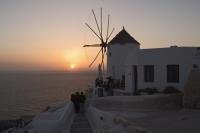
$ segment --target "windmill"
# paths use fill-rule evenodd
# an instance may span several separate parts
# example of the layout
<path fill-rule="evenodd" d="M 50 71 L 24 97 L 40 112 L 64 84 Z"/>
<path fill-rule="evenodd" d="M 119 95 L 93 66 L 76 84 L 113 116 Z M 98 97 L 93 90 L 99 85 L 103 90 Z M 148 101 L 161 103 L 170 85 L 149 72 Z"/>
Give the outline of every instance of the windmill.
<path fill-rule="evenodd" d="M 93 60 L 89 65 L 89 67 L 91 67 L 97 59 L 100 54 L 101 54 L 101 62 L 100 62 L 98 67 L 99 71 L 102 70 L 104 74 L 104 57 L 106 53 L 106 49 L 108 45 L 108 40 L 109 40 L 111 36 L 114 31 L 114 28 L 112 28 L 111 32 L 109 31 L 110 25 L 110 15 L 107 16 L 107 22 L 106 35 L 102 35 L 104 34 L 103 31 L 103 20 L 102 13 L 102 9 L 101 7 L 100 14 L 100 21 L 99 23 L 98 21 L 95 13 L 93 9 L 92 8 L 92 13 L 94 18 L 94 22 L 95 20 L 97 30 L 95 30 L 87 23 L 84 24 L 93 32 L 93 34 L 100 40 L 100 44 L 85 45 L 82 47 L 100 47 L 100 50 L 99 51 Z M 99 24 L 100 23 L 100 26 Z"/>

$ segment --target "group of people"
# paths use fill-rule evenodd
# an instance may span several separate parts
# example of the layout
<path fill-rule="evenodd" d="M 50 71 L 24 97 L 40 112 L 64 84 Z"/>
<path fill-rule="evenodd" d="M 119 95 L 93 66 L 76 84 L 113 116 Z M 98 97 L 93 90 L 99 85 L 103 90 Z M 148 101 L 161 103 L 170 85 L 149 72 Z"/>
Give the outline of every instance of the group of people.
<path fill-rule="evenodd" d="M 75 111 L 77 113 L 81 112 L 82 114 L 84 111 L 84 105 L 86 98 L 86 97 L 83 92 L 79 93 L 80 92 L 75 92 L 77 93 L 71 94 L 71 101 L 72 101 L 74 105 Z"/>
<path fill-rule="evenodd" d="M 105 92 L 106 91 L 108 96 L 112 96 L 113 94 L 113 88 L 119 88 L 117 85 L 117 83 L 115 79 L 110 76 L 110 77 L 105 78 L 108 80 L 103 81 L 102 79 L 98 78 L 96 78 L 95 82 L 95 86 L 98 87 L 100 87 L 105 88 Z"/>
<path fill-rule="evenodd" d="M 105 81 L 104 80 L 100 78 L 96 78 L 95 82 L 95 86 L 97 87 L 110 88 L 124 88 L 125 86 L 125 74 L 124 76 L 123 74 L 121 79 L 116 79 L 111 76 L 107 77 Z"/>
<path fill-rule="evenodd" d="M 95 83 L 96 88 L 97 86 L 100 87 L 108 88 L 112 88 L 117 85 L 117 80 L 113 78 L 111 76 L 106 78 L 108 80 L 104 81 L 102 80 L 104 79 L 96 78 Z"/>

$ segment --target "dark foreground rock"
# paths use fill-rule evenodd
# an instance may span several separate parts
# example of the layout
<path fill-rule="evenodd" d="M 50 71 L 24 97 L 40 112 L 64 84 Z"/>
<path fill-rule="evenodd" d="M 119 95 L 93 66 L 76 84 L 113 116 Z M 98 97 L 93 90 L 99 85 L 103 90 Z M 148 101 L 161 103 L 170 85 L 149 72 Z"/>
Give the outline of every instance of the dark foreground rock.
<path fill-rule="evenodd" d="M 21 127 L 25 126 L 26 125 L 31 121 L 34 116 L 28 115 L 24 115 L 26 116 L 20 116 L 22 117 L 18 119 L 8 120 L 1 120 L 0 123 L 0 132 L 1 132 L 10 128 Z"/>
<path fill-rule="evenodd" d="M 15 127 L 19 127 L 22 122 L 21 123 L 21 119 L 17 119 L 15 120 L 1 120 L 0 123 L 0 132 L 1 132 L 7 129 Z"/>

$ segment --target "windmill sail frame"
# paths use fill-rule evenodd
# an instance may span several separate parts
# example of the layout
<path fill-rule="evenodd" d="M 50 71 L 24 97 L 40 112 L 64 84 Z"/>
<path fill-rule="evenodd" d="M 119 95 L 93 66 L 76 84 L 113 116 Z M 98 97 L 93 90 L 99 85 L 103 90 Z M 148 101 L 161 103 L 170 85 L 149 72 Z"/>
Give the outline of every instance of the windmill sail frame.
<path fill-rule="evenodd" d="M 92 13 L 94 18 L 95 24 L 96 22 L 97 32 L 87 23 L 84 24 L 92 31 L 92 32 L 100 41 L 101 43 L 99 44 L 85 45 L 82 47 L 100 47 L 100 50 L 99 51 L 93 60 L 90 64 L 89 67 L 91 67 L 97 59 L 101 52 L 101 61 L 99 65 L 99 66 L 102 70 L 104 74 L 104 57 L 106 53 L 106 49 L 108 45 L 108 41 L 113 33 L 115 29 L 116 28 L 112 28 L 112 30 L 109 34 L 110 22 L 110 16 L 109 14 L 107 18 L 107 22 L 106 35 L 104 40 L 103 33 L 103 16 L 102 9 L 101 7 L 100 14 L 100 27 L 95 13 L 93 9 L 92 8 Z"/>

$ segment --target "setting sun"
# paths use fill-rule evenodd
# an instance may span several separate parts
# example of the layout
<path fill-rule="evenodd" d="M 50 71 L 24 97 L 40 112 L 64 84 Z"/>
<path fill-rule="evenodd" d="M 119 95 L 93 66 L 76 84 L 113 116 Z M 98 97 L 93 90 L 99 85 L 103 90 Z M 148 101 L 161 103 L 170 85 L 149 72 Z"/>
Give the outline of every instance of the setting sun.
<path fill-rule="evenodd" d="M 75 64 L 70 64 L 70 68 L 73 69 L 75 68 Z"/>
<path fill-rule="evenodd" d="M 64 50 L 62 56 L 63 56 L 65 61 L 64 64 L 65 62 L 65 68 L 67 64 L 67 69 L 70 70 L 74 70 L 78 71 L 80 70 L 84 70 L 88 69 L 87 66 L 88 68 L 88 63 L 85 57 L 84 50 L 81 48 L 69 48 L 71 49 Z"/>

